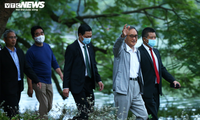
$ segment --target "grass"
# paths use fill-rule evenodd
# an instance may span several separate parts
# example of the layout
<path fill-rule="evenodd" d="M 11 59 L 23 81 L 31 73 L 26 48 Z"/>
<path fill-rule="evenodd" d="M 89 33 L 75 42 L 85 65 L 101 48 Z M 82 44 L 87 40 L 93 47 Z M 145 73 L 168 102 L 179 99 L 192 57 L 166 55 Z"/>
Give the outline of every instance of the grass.
<path fill-rule="evenodd" d="M 169 120 L 169 118 L 177 120 L 196 120 L 200 119 L 200 115 L 197 113 L 200 113 L 200 107 L 198 106 L 196 107 L 184 109 L 178 109 L 174 107 L 164 108 L 159 111 L 158 115 L 160 120 L 164 120 L 168 118 Z M 89 114 L 89 120 L 115 120 L 117 115 L 117 108 L 111 106 L 114 106 L 112 105 L 105 105 L 101 107 L 96 106 L 93 108 L 93 112 Z M 57 106 L 56 110 L 53 110 L 50 112 L 55 113 L 58 115 L 53 114 L 55 115 L 54 116 L 50 115 L 46 116 L 48 117 L 48 120 L 65 120 L 69 118 L 71 118 L 75 115 L 79 113 L 78 112 L 75 107 L 70 107 L 65 105 L 61 106 L 57 105 Z M 27 109 L 24 113 L 20 113 L 20 114 L 12 118 L 11 120 L 19 120 L 19 118 L 23 120 L 42 120 L 39 118 L 39 114 L 35 110 L 31 110 Z M 4 110 L 0 109 L 0 120 L 9 120 L 9 119 L 3 111 Z M 130 112 L 127 120 L 134 120 L 137 118 Z"/>

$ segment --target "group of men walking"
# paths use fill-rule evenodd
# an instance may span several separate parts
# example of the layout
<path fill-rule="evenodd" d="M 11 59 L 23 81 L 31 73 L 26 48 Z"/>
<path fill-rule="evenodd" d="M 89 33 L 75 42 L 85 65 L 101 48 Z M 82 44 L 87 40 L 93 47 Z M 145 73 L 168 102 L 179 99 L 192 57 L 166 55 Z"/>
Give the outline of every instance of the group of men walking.
<path fill-rule="evenodd" d="M 44 118 L 52 108 L 53 94 L 51 75 L 51 66 L 55 70 L 63 81 L 63 95 L 68 97 L 70 91 L 76 103 L 79 113 L 70 120 L 88 120 L 88 114 L 93 111 L 92 107 L 94 106 L 94 95 L 93 88 L 94 90 L 97 83 L 101 92 L 105 88 L 97 69 L 97 64 L 95 58 L 95 53 L 91 42 L 92 30 L 90 26 L 82 23 L 78 29 L 78 39 L 68 46 L 65 53 L 64 76 L 50 47 L 45 41 L 45 34 L 44 29 L 40 26 L 35 26 L 31 28 L 31 34 L 34 41 L 34 44 L 30 47 L 25 56 L 21 49 L 15 47 L 17 41 L 17 37 L 15 32 L 11 30 L 6 30 L 3 36 L 5 47 L 0 52 L 0 101 L 2 104 L 4 110 L 10 118 L 19 113 L 19 103 L 24 86 L 24 73 L 26 74 L 28 83 L 28 94 L 31 98 L 34 90 L 36 94 L 36 97 L 40 104 L 39 107 L 39 113 L 42 119 Z M 158 120 L 157 114 L 160 102 L 159 99 L 159 95 L 162 94 L 162 77 L 172 84 L 181 86 L 166 69 L 163 64 L 158 50 L 153 47 L 156 45 L 156 33 L 154 29 L 149 27 L 145 28 L 142 32 L 142 36 L 143 44 L 138 48 L 134 47 L 138 39 L 138 33 L 135 27 L 125 25 L 123 28 L 122 33 L 115 42 L 113 49 L 114 58 L 113 79 L 113 88 L 115 105 L 118 109 L 117 115 L 117 119 L 127 119 L 129 110 L 130 110 L 135 114 L 136 118 L 144 120 L 148 119 L 148 114 L 151 114 L 153 120 Z"/>

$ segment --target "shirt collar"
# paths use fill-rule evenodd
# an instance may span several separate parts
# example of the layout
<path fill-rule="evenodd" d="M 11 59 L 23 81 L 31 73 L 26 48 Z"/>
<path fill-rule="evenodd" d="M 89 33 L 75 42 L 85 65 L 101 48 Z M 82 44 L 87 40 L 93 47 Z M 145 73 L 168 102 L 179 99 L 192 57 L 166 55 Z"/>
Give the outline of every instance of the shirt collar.
<path fill-rule="evenodd" d="M 16 52 L 16 48 L 14 46 L 14 51 L 11 50 L 5 46 L 8 50 L 10 52 Z"/>
<path fill-rule="evenodd" d="M 80 42 L 79 38 L 78 41 L 78 42 L 81 48 L 85 47 L 84 46 L 84 44 Z"/>
<path fill-rule="evenodd" d="M 148 51 L 149 51 L 149 47 L 147 46 L 143 43 L 144 48 Z M 152 49 L 153 49 L 153 48 L 152 47 Z"/>
<path fill-rule="evenodd" d="M 137 50 L 134 46 L 134 50 L 131 48 L 125 43 L 126 45 L 126 50 L 129 52 L 134 51 L 132 52 L 137 52 Z"/>

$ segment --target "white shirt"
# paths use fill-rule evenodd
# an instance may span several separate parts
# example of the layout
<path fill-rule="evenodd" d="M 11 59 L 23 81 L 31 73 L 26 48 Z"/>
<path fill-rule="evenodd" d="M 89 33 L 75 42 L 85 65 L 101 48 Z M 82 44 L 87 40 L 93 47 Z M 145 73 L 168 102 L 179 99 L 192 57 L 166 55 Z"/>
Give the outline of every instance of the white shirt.
<path fill-rule="evenodd" d="M 153 50 L 153 47 L 152 49 L 153 55 L 155 59 L 156 65 L 158 71 L 159 73 L 159 68 L 157 56 L 155 54 Z M 153 61 L 150 50 L 149 51 L 149 47 L 144 44 L 143 45 L 149 54 L 152 60 L 152 63 Z M 158 78 L 155 78 L 155 83 L 157 83 L 156 79 Z"/>
<path fill-rule="evenodd" d="M 78 42 L 82 52 L 85 64 L 86 65 L 85 55 L 84 44 L 82 44 L 78 39 Z M 88 58 L 88 59 L 90 65 L 90 56 L 87 48 L 88 47 L 90 47 L 86 45 L 87 47 L 86 47 Z M 87 76 L 87 68 L 85 66 L 85 76 Z"/>
<path fill-rule="evenodd" d="M 137 78 L 138 76 L 139 70 L 140 64 L 139 66 L 139 61 L 137 55 L 137 49 L 134 48 L 134 50 L 131 48 L 126 44 L 126 49 L 128 53 L 129 51 L 130 55 L 130 78 Z"/>

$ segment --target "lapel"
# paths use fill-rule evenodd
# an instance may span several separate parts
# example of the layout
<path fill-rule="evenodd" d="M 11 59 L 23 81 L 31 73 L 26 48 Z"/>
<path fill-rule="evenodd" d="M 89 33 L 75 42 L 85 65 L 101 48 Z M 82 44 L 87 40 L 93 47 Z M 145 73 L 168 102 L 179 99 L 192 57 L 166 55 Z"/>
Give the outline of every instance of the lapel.
<path fill-rule="evenodd" d="M 153 62 L 148 52 L 144 47 L 145 46 L 141 45 L 142 50 L 144 54 L 146 57 L 144 58 L 146 58 L 151 62 L 151 66 L 153 67 L 154 70 L 154 68 Z"/>
<path fill-rule="evenodd" d="M 81 56 L 78 56 L 82 59 L 80 60 L 85 64 L 82 51 L 78 42 L 78 38 L 75 42 L 75 44 L 79 53 Z"/>
<path fill-rule="evenodd" d="M 86 45 L 89 53 L 90 61 L 92 56 L 91 46 L 92 48 L 91 43 L 87 45 Z"/>
<path fill-rule="evenodd" d="M 88 51 L 89 55 L 88 55 L 90 59 L 90 65 L 92 69 L 93 65 L 92 63 L 94 63 L 93 60 L 92 56 L 93 57 L 94 57 L 93 54 L 92 55 L 93 51 L 91 50 L 94 50 L 90 47 L 92 47 L 92 44 L 90 42 L 87 46 L 86 44 Z M 94 58 L 94 59 L 95 59 L 96 58 Z"/>
<path fill-rule="evenodd" d="M 7 48 L 5 46 L 2 51 L 4 52 L 6 56 L 4 57 L 9 59 L 7 59 L 9 64 L 9 61 L 12 62 L 12 65 L 13 63 L 17 71 L 17 68 L 14 62 L 14 61 L 11 56 Z"/>
<path fill-rule="evenodd" d="M 127 51 L 127 47 L 125 42 L 123 42 L 123 45 L 125 52 L 130 53 Z"/>

